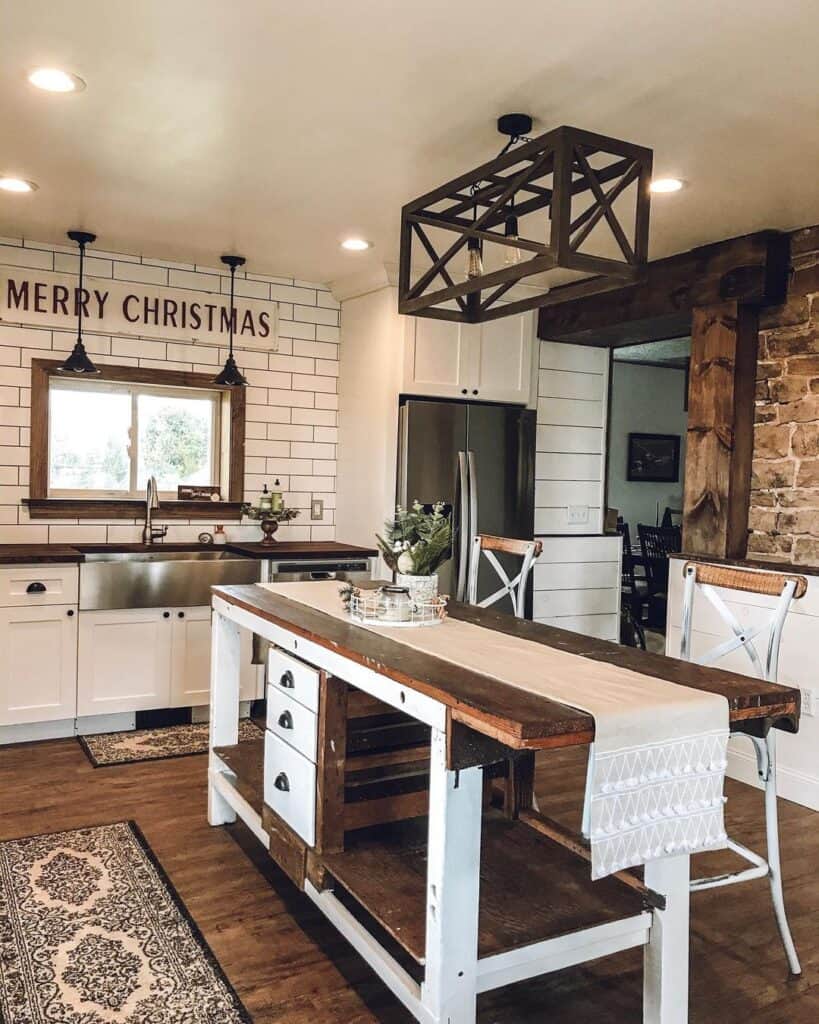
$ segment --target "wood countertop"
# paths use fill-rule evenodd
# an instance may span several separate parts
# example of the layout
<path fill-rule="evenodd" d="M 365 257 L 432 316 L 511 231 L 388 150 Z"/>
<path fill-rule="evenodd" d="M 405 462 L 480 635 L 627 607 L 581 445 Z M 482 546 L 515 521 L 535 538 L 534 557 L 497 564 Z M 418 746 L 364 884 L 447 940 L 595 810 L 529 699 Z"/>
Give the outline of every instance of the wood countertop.
<path fill-rule="evenodd" d="M 183 551 L 209 550 L 214 546 L 191 543 L 160 543 L 149 546 L 137 543 L 129 544 L 82 544 L 76 545 L 46 543 L 42 544 L 0 544 L 0 565 L 62 563 L 79 563 L 84 561 L 85 553 L 109 552 L 138 552 L 154 550 Z M 377 550 L 333 541 L 303 542 L 293 541 L 282 541 L 273 546 L 264 546 L 259 543 L 225 544 L 225 549 L 245 557 L 267 559 L 300 559 L 323 560 L 343 558 L 365 558 L 377 555 Z"/>
<path fill-rule="evenodd" d="M 522 690 L 493 677 L 477 673 L 273 593 L 257 585 L 216 587 L 213 594 L 270 622 L 435 699 L 450 707 L 452 720 L 516 749 L 536 749 L 590 743 L 594 736 L 594 719 L 584 712 Z M 484 609 L 452 602 L 447 607 L 452 617 L 593 660 L 607 662 L 651 676 L 725 696 L 729 704 L 732 728 L 740 730 L 754 719 L 770 719 L 788 731 L 797 731 L 800 706 L 800 691 L 715 668 L 707 668 L 607 642 Z"/>

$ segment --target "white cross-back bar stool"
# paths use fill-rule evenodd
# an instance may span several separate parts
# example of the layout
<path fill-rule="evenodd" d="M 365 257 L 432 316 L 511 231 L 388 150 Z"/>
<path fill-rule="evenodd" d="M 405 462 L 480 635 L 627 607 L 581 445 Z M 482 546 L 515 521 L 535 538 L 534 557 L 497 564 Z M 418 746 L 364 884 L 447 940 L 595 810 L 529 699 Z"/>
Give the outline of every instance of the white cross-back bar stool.
<path fill-rule="evenodd" d="M 504 538 L 479 533 L 473 540 L 473 548 L 469 564 L 469 574 L 467 596 L 468 603 L 481 607 L 487 607 L 507 597 L 512 601 L 514 614 L 521 619 L 525 614 L 526 585 L 533 563 L 542 551 L 542 542 L 534 540 L 523 540 Z M 477 599 L 478 577 L 481 553 L 495 570 L 501 582 L 501 588 L 479 602 Z M 512 580 L 497 557 L 496 552 L 522 557 L 523 561 L 519 572 Z"/>
<path fill-rule="evenodd" d="M 777 682 L 779 652 L 782 632 L 792 600 L 804 596 L 808 582 L 803 576 L 709 564 L 686 563 L 684 570 L 685 585 L 682 614 L 680 658 L 702 665 L 711 665 L 739 648 L 747 653 L 757 677 L 772 682 Z M 691 880 L 691 890 L 696 891 L 734 884 L 768 876 L 776 919 L 791 972 L 797 975 L 802 972 L 786 916 L 781 873 L 776 782 L 775 730 L 766 723 L 762 737 L 744 733 L 754 746 L 759 777 L 764 787 L 766 827 L 767 859 L 729 838 L 727 847 L 751 864 L 750 868 L 732 873 Z M 695 656 L 692 651 L 692 621 L 695 597 L 698 592 L 712 605 L 731 632 L 730 638 Z M 754 627 L 743 626 L 724 601 L 717 588 L 767 595 L 778 599 L 767 622 Z M 765 657 L 763 661 L 755 645 L 757 638 L 765 643 Z"/>

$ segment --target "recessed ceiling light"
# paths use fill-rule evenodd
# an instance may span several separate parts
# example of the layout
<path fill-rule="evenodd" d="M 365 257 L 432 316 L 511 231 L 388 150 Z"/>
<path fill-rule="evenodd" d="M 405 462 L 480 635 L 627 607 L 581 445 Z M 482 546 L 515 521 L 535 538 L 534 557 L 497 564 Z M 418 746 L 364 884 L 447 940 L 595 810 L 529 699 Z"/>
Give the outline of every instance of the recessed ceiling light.
<path fill-rule="evenodd" d="M 10 177 L 0 176 L 0 189 L 8 192 L 19 193 L 29 193 L 37 190 L 38 186 L 33 182 L 14 177 Z"/>
<path fill-rule="evenodd" d="M 344 250 L 357 252 L 366 250 L 372 247 L 372 243 L 357 237 L 352 237 L 346 239 L 341 242 L 341 246 Z"/>
<path fill-rule="evenodd" d="M 652 180 L 650 187 L 651 193 L 671 193 L 680 191 L 685 185 L 684 180 L 677 178 L 670 177 L 666 178 L 660 178 Z"/>
<path fill-rule="evenodd" d="M 86 83 L 76 75 L 57 68 L 38 68 L 31 71 L 28 76 L 28 81 L 37 88 L 50 92 L 65 93 L 80 91 L 86 87 Z"/>

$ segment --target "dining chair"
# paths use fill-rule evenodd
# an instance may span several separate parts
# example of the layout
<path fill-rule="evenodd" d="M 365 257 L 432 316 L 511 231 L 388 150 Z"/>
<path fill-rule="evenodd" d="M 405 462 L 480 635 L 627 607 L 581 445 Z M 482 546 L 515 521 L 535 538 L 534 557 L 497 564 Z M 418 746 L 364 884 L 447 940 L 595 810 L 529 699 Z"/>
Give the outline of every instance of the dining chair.
<path fill-rule="evenodd" d="M 542 542 L 537 540 L 524 540 L 504 538 L 479 533 L 473 540 L 472 556 L 470 560 L 467 599 L 469 604 L 484 608 L 494 604 L 508 597 L 512 603 L 514 615 L 520 618 L 525 617 L 526 589 L 529 574 L 536 559 L 542 552 Z M 501 581 L 501 587 L 483 600 L 478 600 L 478 579 L 481 555 L 488 561 Z M 495 553 L 521 557 L 523 561 L 519 572 L 515 577 L 511 578 Z"/>
<path fill-rule="evenodd" d="M 643 524 L 638 524 L 638 532 L 648 584 L 649 610 L 649 620 L 651 624 L 658 624 L 665 621 L 668 587 L 669 555 L 680 552 L 681 548 L 681 527 L 660 527 Z"/>
<path fill-rule="evenodd" d="M 737 650 L 743 650 L 750 660 L 754 676 L 771 682 L 777 682 L 779 652 L 782 632 L 792 600 L 801 598 L 807 590 L 806 577 L 771 571 L 689 562 L 683 568 L 685 583 L 682 612 L 680 658 L 701 665 L 710 665 Z M 758 775 L 764 789 L 767 855 L 766 859 L 729 837 L 727 847 L 752 866 L 744 870 L 692 880 L 691 891 L 699 891 L 768 877 L 776 920 L 791 972 L 796 976 L 802 972 L 786 916 L 781 871 L 777 802 L 775 732 L 766 721 L 761 734 L 738 733 L 750 739 L 755 751 Z M 693 652 L 692 627 L 695 599 L 699 592 L 709 602 L 729 631 L 729 638 L 706 650 Z M 755 626 L 743 625 L 727 605 L 723 595 L 725 591 L 743 592 L 777 598 L 768 621 Z M 764 642 L 764 660 L 754 643 L 757 639 Z"/>
<path fill-rule="evenodd" d="M 470 560 L 467 599 L 469 604 L 484 608 L 503 600 L 508 597 L 512 604 L 514 615 L 519 618 L 525 618 L 526 591 L 529 574 L 535 561 L 542 551 L 542 542 L 537 540 L 524 540 L 504 538 L 479 533 L 473 539 L 472 556 Z M 517 760 L 507 760 L 503 762 L 503 797 L 504 813 L 509 817 L 513 817 L 518 803 L 520 786 L 528 795 L 534 810 L 540 809 L 531 784 L 534 768 L 534 756 L 530 751 Z M 501 581 L 501 587 L 490 595 L 479 601 L 477 596 L 480 561 L 482 554 L 490 564 Z M 520 572 L 512 579 L 499 560 L 497 554 L 520 557 L 522 561 Z M 490 768 L 485 774 L 485 800 L 491 801 L 493 773 Z"/>
<path fill-rule="evenodd" d="M 630 543 L 630 537 L 628 523 L 618 523 L 617 532 L 621 535 L 623 545 L 621 567 L 621 642 L 646 649 L 645 636 L 643 626 L 643 609 L 648 596 L 647 582 L 644 577 L 637 579 L 635 572 L 634 558 Z"/>

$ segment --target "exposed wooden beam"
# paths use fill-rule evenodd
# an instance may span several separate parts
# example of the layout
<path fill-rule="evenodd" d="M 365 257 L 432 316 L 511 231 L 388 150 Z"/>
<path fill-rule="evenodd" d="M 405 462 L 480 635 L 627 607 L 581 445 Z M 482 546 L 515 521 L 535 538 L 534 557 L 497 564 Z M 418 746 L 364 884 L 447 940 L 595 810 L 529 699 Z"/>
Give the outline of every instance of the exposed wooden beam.
<path fill-rule="evenodd" d="M 683 521 L 683 545 L 685 550 L 723 558 L 745 558 L 747 546 L 747 526 L 753 446 L 754 404 L 759 318 L 756 308 L 731 301 L 693 309 Z"/>
<path fill-rule="evenodd" d="M 688 334 L 693 307 L 729 301 L 760 307 L 782 303 L 786 295 L 789 260 L 789 234 L 772 231 L 764 231 L 711 244 L 647 264 L 641 269 L 641 281 L 613 286 L 610 278 L 597 277 L 553 289 L 542 301 L 539 315 L 538 334 L 540 338 L 606 347 L 624 345 Z"/>

